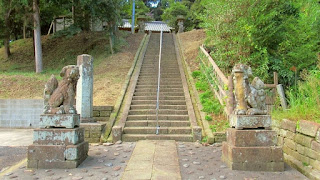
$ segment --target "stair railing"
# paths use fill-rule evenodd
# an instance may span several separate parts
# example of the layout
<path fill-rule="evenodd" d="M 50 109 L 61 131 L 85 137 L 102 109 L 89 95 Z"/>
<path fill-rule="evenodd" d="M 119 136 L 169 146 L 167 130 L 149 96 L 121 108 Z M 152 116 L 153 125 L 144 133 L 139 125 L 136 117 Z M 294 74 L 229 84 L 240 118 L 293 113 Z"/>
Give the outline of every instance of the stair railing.
<path fill-rule="evenodd" d="M 161 62 L 162 46 L 162 37 L 163 35 L 162 26 L 161 24 L 160 40 L 159 58 L 158 75 L 158 79 L 157 94 L 156 111 L 156 135 L 160 134 L 159 133 L 160 127 L 158 122 L 159 106 L 159 101 L 160 91 L 160 87 L 161 71 Z"/>

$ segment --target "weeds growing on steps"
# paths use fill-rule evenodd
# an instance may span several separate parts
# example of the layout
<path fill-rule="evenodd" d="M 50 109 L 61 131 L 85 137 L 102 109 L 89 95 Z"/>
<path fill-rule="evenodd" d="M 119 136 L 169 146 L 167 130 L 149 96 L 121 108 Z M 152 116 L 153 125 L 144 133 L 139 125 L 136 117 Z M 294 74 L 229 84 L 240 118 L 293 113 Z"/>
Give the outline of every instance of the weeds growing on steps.
<path fill-rule="evenodd" d="M 286 94 L 288 101 L 289 109 L 284 111 L 279 108 L 274 109 L 272 113 L 272 117 L 279 120 L 284 119 L 288 119 L 296 121 L 303 120 L 307 120 L 315 122 L 320 123 L 320 113 L 319 109 L 320 105 L 320 70 L 310 71 L 306 77 L 304 82 L 299 82 L 296 88 L 292 88 L 287 91 Z"/>
<path fill-rule="evenodd" d="M 200 103 L 201 103 L 203 107 L 202 111 L 207 113 L 205 117 L 205 120 L 209 121 L 212 132 L 216 132 L 223 131 L 229 126 L 227 118 L 223 115 L 223 106 L 221 106 L 219 102 L 215 97 L 213 93 L 210 88 L 208 81 L 206 78 L 206 76 L 199 71 L 195 71 L 191 74 L 196 81 L 195 86 L 199 93 Z"/>

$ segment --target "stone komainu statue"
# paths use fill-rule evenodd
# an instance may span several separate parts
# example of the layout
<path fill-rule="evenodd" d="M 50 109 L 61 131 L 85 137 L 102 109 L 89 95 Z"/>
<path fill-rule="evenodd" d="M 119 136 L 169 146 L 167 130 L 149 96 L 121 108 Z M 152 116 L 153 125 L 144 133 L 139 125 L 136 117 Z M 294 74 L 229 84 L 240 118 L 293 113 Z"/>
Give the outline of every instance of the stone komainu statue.
<path fill-rule="evenodd" d="M 267 114 L 266 105 L 266 97 L 264 88 L 265 86 L 263 82 L 257 77 L 256 76 L 250 85 L 249 78 L 252 77 L 252 71 L 250 67 L 246 65 L 240 64 L 237 65 L 233 67 L 232 73 L 234 84 L 234 91 L 236 103 L 236 107 L 234 111 L 234 114 L 239 115 L 263 115 Z"/>
<path fill-rule="evenodd" d="M 75 101 L 76 89 L 77 82 L 79 78 L 79 69 L 77 66 L 73 65 L 64 66 L 60 73 L 60 76 L 63 78 L 59 85 L 57 79 L 52 74 L 45 86 L 44 93 L 44 114 L 77 114 L 76 110 L 73 105 L 74 105 Z"/>

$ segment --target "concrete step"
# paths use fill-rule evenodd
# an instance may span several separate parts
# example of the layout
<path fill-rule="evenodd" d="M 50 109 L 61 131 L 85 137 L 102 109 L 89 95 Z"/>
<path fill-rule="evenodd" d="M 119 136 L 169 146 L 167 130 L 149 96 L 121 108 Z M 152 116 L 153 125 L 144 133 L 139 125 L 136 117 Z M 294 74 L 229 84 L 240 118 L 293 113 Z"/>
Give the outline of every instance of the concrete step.
<path fill-rule="evenodd" d="M 131 106 L 132 105 L 154 105 L 156 104 L 156 100 L 132 100 Z M 180 101 L 164 100 L 160 100 L 159 105 L 186 105 L 186 102 L 184 101 L 178 100 Z"/>
<path fill-rule="evenodd" d="M 187 110 L 187 106 L 185 105 L 161 105 L 160 104 L 159 109 L 168 109 L 183 110 Z M 131 110 L 144 109 L 156 109 L 156 105 L 131 105 L 131 109 L 130 107 Z"/>
<path fill-rule="evenodd" d="M 160 95 L 159 100 L 185 100 L 185 97 L 183 96 L 161 96 Z M 133 96 L 133 98 L 131 99 L 136 100 L 157 100 L 157 97 L 155 96 Z"/>
<path fill-rule="evenodd" d="M 161 81 L 160 84 L 163 85 L 182 85 L 182 84 L 181 80 L 179 83 L 178 81 L 174 82 L 165 81 Z M 156 81 L 153 82 L 149 81 L 140 81 L 142 82 L 138 82 L 137 85 L 156 85 L 159 83 Z"/>
<path fill-rule="evenodd" d="M 156 76 L 142 76 L 138 78 L 138 79 L 139 82 L 143 81 L 147 81 L 158 82 L 158 77 Z M 181 77 L 179 76 L 171 76 L 169 77 L 160 77 L 160 82 L 167 81 L 181 81 Z"/>
<path fill-rule="evenodd" d="M 158 115 L 158 120 L 189 120 L 189 116 L 187 115 L 164 115 L 160 114 L 162 115 Z M 133 120 L 131 121 L 138 120 L 156 120 L 156 115 L 128 115 L 127 119 L 128 121 Z"/>
<path fill-rule="evenodd" d="M 160 97 L 163 96 L 184 96 L 184 93 L 182 92 L 160 92 Z M 135 91 L 134 96 L 156 96 L 157 94 L 157 92 L 136 92 Z"/>
<path fill-rule="evenodd" d="M 183 89 L 184 88 L 160 88 L 160 92 L 184 92 Z M 157 88 L 138 88 L 134 91 L 137 92 L 153 92 L 151 91 L 156 92 L 157 90 Z"/>
<path fill-rule="evenodd" d="M 159 134 L 191 134 L 192 132 L 191 128 L 189 127 L 160 127 L 159 130 Z M 124 133 L 127 134 L 156 134 L 156 127 L 125 127 L 124 129 Z"/>
<path fill-rule="evenodd" d="M 170 110 L 159 109 L 158 114 L 161 115 L 188 115 L 188 111 L 186 110 L 174 110 L 170 109 Z M 155 109 L 152 109 L 148 110 L 131 110 L 129 111 L 129 115 L 154 115 L 156 114 L 156 110 Z"/>
<path fill-rule="evenodd" d="M 157 125 L 157 124 L 156 120 L 138 120 L 134 121 L 127 121 L 126 123 L 126 127 L 156 127 Z M 162 127 L 188 127 L 190 126 L 190 122 L 188 121 L 167 121 L 159 120 L 158 123 L 159 126 Z"/>
<path fill-rule="evenodd" d="M 193 142 L 193 138 L 192 135 L 178 134 L 180 135 L 170 134 L 171 135 L 165 134 L 158 134 L 160 135 L 152 134 L 148 134 L 150 135 L 144 134 L 123 134 L 122 137 L 122 141 L 129 142 L 133 142 L 141 140 L 172 140 L 186 142 Z"/>
<path fill-rule="evenodd" d="M 181 77 L 180 73 L 164 73 L 166 74 L 161 74 L 161 76 L 159 77 L 164 78 L 174 78 L 172 77 L 177 78 L 181 78 Z M 152 73 L 154 74 L 141 74 L 140 73 L 139 78 L 145 77 L 143 78 L 158 78 L 158 74 L 156 73 Z"/>
<path fill-rule="evenodd" d="M 160 87 L 163 88 L 183 88 L 182 84 L 180 85 L 181 84 L 175 85 L 176 84 L 170 85 L 161 85 L 160 83 Z M 137 85 L 136 88 L 157 88 L 157 84 L 153 84 L 155 85 Z"/>

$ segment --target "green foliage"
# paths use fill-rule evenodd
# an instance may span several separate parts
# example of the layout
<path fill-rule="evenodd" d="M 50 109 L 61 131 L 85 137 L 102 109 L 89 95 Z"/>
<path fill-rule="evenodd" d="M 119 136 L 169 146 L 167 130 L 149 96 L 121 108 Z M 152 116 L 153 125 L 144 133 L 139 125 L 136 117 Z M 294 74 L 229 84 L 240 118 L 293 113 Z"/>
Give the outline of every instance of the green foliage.
<path fill-rule="evenodd" d="M 65 37 L 69 38 L 72 37 L 77 34 L 81 32 L 82 31 L 81 28 L 77 27 L 79 26 L 72 25 L 63 30 L 58 31 L 54 34 L 53 38 Z"/>
<path fill-rule="evenodd" d="M 194 78 L 196 78 L 200 77 L 201 73 L 202 72 L 195 70 L 197 71 L 193 71 L 192 74 L 193 79 Z"/>
<path fill-rule="evenodd" d="M 201 141 L 202 143 L 206 143 L 208 139 L 208 137 L 206 136 L 204 136 Z"/>
<path fill-rule="evenodd" d="M 205 118 L 205 120 L 210 121 L 212 121 L 212 117 L 210 115 L 206 115 Z"/>
<path fill-rule="evenodd" d="M 281 119 L 286 118 L 299 121 L 297 120 L 303 119 L 313 121 L 320 123 L 320 113 L 319 109 L 320 105 L 320 70 L 314 70 L 309 73 L 305 81 L 299 81 L 297 88 L 293 88 L 289 89 L 286 93 L 287 99 L 288 99 L 289 109 L 285 111 L 283 111 L 276 109 L 272 112 L 273 117 L 277 119 Z"/>
<path fill-rule="evenodd" d="M 287 85 L 294 85 L 294 73 L 289 69 L 296 66 L 298 74 L 302 69 L 314 69 L 317 62 L 317 54 L 319 51 L 320 33 L 319 26 L 320 8 L 318 2 L 313 0 L 288 0 L 263 0 L 259 1 L 253 0 L 236 0 L 232 1 L 216 0 L 202 0 L 201 2 L 205 9 L 204 13 L 200 13 L 199 18 L 204 22 L 200 25 L 206 29 L 207 37 L 205 44 L 208 49 L 220 68 L 226 73 L 230 73 L 233 66 L 238 63 L 243 63 L 251 66 L 255 75 L 265 80 L 271 80 L 273 71 L 277 71 L 280 76 L 280 83 Z"/>
<path fill-rule="evenodd" d="M 209 89 L 209 86 L 207 82 L 203 81 L 197 81 L 195 85 L 197 90 L 203 91 L 207 91 L 205 90 Z"/>
<path fill-rule="evenodd" d="M 209 90 L 208 90 L 205 92 L 200 94 L 200 101 L 203 106 L 203 107 L 202 111 L 205 112 L 209 113 L 213 113 L 217 115 L 222 113 L 223 108 L 222 107 L 217 99 L 215 99 L 211 91 Z"/>
<path fill-rule="evenodd" d="M 161 17 L 162 17 L 162 20 L 166 21 L 169 25 L 170 26 L 176 28 L 176 31 L 178 28 L 177 23 L 177 19 L 176 19 L 178 15 L 181 15 L 185 17 L 188 13 L 188 7 L 183 3 L 179 1 L 175 1 L 171 0 L 170 2 L 169 0 L 169 8 L 165 9 Z"/>
<path fill-rule="evenodd" d="M 228 121 L 214 121 L 213 124 L 212 123 L 209 127 L 212 131 L 213 132 L 225 131 L 228 127 L 229 129 L 229 125 Z"/>

